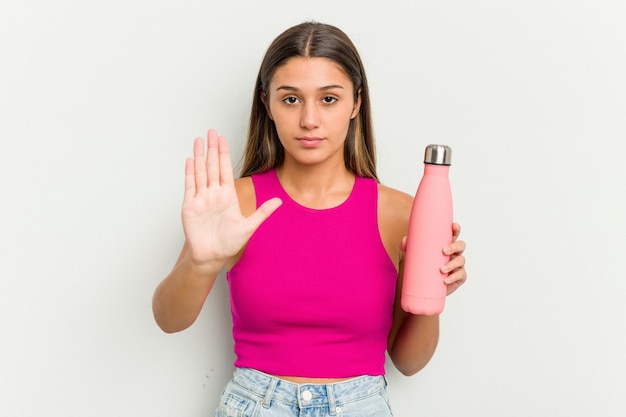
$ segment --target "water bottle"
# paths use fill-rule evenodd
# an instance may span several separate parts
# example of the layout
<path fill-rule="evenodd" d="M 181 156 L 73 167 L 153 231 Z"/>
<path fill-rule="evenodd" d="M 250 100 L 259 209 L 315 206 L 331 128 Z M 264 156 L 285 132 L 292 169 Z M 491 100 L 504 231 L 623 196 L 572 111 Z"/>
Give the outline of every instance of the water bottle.
<path fill-rule="evenodd" d="M 446 274 L 441 273 L 440 268 L 449 261 L 449 257 L 443 253 L 443 248 L 452 241 L 452 200 L 451 189 L 448 175 L 451 158 L 451 148 L 444 145 L 428 145 L 425 150 L 424 163 L 424 172 L 416 193 L 410 216 L 404 267 L 401 301 L 402 309 L 409 313 L 423 315 L 436 315 L 441 313 L 444 308 L 447 287 L 444 281 Z"/>

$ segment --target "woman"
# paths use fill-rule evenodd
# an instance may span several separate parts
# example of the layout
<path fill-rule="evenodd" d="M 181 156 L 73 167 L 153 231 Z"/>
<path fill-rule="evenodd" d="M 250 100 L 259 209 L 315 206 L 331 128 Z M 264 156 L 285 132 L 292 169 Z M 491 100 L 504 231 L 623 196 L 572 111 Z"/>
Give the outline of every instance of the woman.
<path fill-rule="evenodd" d="M 284 31 L 270 46 L 261 65 L 255 89 L 241 179 L 234 179 L 226 140 L 211 129 L 208 134 L 206 157 L 203 138 L 194 141 L 194 158 L 187 160 L 182 216 L 186 242 L 172 271 L 155 290 L 153 308 L 156 321 L 165 332 L 182 331 L 194 322 L 221 269 L 226 269 L 230 291 L 236 359 L 234 377 L 224 390 L 216 416 L 236 415 L 255 416 L 339 415 L 364 417 L 392 415 L 386 397 L 384 373 L 385 350 L 402 374 L 411 375 L 423 368 L 433 355 L 439 338 L 439 316 L 416 316 L 402 311 L 399 301 L 403 261 L 412 197 L 378 183 L 367 80 L 359 55 L 349 38 L 334 26 L 306 22 Z M 461 227 L 452 224 L 452 243 L 442 250 L 451 255 L 450 263 L 442 266 L 450 294 L 466 280 L 464 242 L 457 240 Z"/>

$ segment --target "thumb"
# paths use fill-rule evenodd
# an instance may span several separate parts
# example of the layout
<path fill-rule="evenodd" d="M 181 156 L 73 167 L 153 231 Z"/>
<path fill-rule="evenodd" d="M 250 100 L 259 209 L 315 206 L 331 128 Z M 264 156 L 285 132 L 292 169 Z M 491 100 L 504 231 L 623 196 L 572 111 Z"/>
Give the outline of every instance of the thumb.
<path fill-rule="evenodd" d="M 401 241 L 400 244 L 400 248 L 403 253 L 406 252 L 407 240 L 407 236 L 404 236 Z"/>
<path fill-rule="evenodd" d="M 272 213 L 282 205 L 282 200 L 277 197 L 271 199 L 266 201 L 250 216 L 246 220 L 246 229 L 249 235 L 251 235 Z"/>

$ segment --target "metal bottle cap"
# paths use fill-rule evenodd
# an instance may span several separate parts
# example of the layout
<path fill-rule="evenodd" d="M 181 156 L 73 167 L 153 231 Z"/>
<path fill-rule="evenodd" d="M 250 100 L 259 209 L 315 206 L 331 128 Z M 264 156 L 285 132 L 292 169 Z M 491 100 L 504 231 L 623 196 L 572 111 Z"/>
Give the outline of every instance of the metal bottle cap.
<path fill-rule="evenodd" d="M 424 163 L 430 164 L 443 165 L 451 165 L 451 155 L 452 151 L 449 146 L 443 145 L 431 144 L 426 147 L 425 152 L 424 159 Z"/>

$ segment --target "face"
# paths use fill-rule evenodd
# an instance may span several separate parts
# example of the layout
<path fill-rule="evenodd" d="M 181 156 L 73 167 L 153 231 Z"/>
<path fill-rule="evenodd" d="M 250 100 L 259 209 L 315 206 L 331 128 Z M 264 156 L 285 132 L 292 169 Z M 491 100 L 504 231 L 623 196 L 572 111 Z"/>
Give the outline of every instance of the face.
<path fill-rule="evenodd" d="M 269 84 L 268 90 L 262 97 L 268 112 L 275 124 L 279 138 L 285 150 L 285 163 L 295 162 L 308 165 L 326 163 L 335 163 L 343 165 L 343 150 L 351 119 L 358 115 L 361 100 L 360 93 L 356 101 L 352 82 L 340 65 L 329 59 L 296 57 L 290 59 L 276 70 Z"/>

